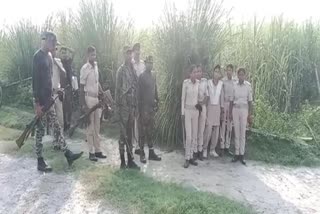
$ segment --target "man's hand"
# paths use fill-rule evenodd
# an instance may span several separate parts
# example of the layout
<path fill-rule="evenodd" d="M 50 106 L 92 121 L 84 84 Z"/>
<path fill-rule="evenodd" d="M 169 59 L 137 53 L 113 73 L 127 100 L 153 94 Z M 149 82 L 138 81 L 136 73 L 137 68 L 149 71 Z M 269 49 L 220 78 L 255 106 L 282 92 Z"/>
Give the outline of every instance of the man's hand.
<path fill-rule="evenodd" d="M 59 89 L 57 92 L 58 96 L 60 101 L 63 102 L 64 97 L 64 93 L 63 89 Z"/>
<path fill-rule="evenodd" d="M 35 106 L 35 114 L 39 117 L 41 117 L 43 114 L 42 108 L 44 107 L 40 106 L 40 104 L 36 103 Z"/>

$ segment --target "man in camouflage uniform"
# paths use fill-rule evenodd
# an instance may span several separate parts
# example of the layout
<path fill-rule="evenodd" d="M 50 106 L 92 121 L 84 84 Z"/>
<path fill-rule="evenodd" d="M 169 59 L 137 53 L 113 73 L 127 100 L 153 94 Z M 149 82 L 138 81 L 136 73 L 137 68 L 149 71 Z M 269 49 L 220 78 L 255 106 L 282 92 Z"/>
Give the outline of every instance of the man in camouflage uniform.
<path fill-rule="evenodd" d="M 127 168 L 140 169 L 133 160 L 132 145 L 132 139 L 134 123 L 134 118 L 137 113 L 137 96 L 136 98 L 137 92 L 136 93 L 137 85 L 137 76 L 134 71 L 132 63 L 132 50 L 127 47 L 124 48 L 125 57 L 124 64 L 121 65 L 117 72 L 116 77 L 116 85 L 115 98 L 118 116 L 119 116 L 120 132 L 119 146 L 119 150 L 121 162 L 120 168 Z M 125 160 L 125 145 L 128 159 L 127 166 Z"/>
<path fill-rule="evenodd" d="M 52 57 L 50 53 L 54 51 L 56 47 L 57 42 L 56 35 L 51 32 L 46 32 L 41 35 L 41 48 L 34 54 L 33 61 L 33 72 L 32 81 L 34 102 L 35 112 L 40 119 L 36 126 L 36 154 L 38 158 L 38 170 L 46 172 L 52 171 L 51 167 L 47 165 L 42 156 L 42 152 L 43 148 L 42 139 L 45 130 L 43 123 L 44 111 L 50 107 L 50 104 L 53 100 L 52 75 L 53 67 L 53 61 Z M 52 105 L 51 108 L 45 112 L 50 120 L 52 125 L 54 123 L 54 135 L 55 139 L 61 147 L 61 151 L 62 150 L 69 164 L 70 165 L 83 154 L 82 153 L 74 154 L 68 149 L 68 147 L 66 143 L 57 118 L 54 107 Z"/>
<path fill-rule="evenodd" d="M 147 141 L 149 149 L 149 160 L 161 161 L 161 157 L 158 157 L 155 153 L 153 147 L 154 116 L 158 108 L 158 102 L 159 102 L 155 76 L 152 74 L 153 64 L 153 60 L 152 56 L 148 56 L 145 61 L 146 68 L 144 72 L 139 76 L 138 81 L 138 99 L 139 119 L 140 131 L 139 129 L 140 139 L 140 160 L 142 163 L 146 163 L 144 148 L 144 145 Z"/>

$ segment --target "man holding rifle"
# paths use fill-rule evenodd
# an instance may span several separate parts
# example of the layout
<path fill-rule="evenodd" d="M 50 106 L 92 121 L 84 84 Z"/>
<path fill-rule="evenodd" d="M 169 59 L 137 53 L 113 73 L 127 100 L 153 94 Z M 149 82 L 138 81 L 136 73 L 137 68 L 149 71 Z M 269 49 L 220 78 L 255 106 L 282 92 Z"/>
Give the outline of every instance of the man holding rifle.
<path fill-rule="evenodd" d="M 44 135 L 44 127 L 42 118 L 44 114 L 48 115 L 52 124 L 54 124 L 54 136 L 61 148 L 64 153 L 69 165 L 70 165 L 77 159 L 82 155 L 82 152 L 77 154 L 73 154 L 68 148 L 66 143 L 62 132 L 54 109 L 51 105 L 53 99 L 52 80 L 53 60 L 51 55 L 49 52 L 54 52 L 57 44 L 56 34 L 50 32 L 44 32 L 41 36 L 41 47 L 35 54 L 33 58 L 33 74 L 32 81 L 34 101 L 35 111 L 36 114 L 39 119 L 36 125 L 36 154 L 38 159 L 38 163 L 37 170 L 47 172 L 52 171 L 52 168 L 48 165 L 46 163 L 43 158 L 42 153 L 43 148 L 42 139 Z M 61 91 L 58 93 L 61 94 Z"/>
<path fill-rule="evenodd" d="M 103 95 L 103 91 L 99 82 L 99 78 L 98 67 L 96 60 L 96 50 L 94 46 L 89 46 L 87 50 L 87 63 L 82 66 L 80 73 L 80 103 L 82 107 L 83 112 L 88 112 L 92 108 L 99 103 L 99 93 Z M 89 149 L 89 159 L 96 162 L 98 159 L 96 158 L 106 158 L 106 157 L 101 150 L 99 133 L 100 131 L 100 120 L 102 111 L 101 108 L 97 108 L 95 111 L 90 114 L 88 118 L 89 118 L 87 126 L 87 142 Z"/>

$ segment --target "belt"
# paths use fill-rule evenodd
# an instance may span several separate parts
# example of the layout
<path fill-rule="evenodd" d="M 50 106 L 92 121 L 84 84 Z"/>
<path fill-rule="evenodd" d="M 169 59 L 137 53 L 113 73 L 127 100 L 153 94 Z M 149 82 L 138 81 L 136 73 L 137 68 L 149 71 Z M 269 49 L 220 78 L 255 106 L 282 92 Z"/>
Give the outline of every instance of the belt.
<path fill-rule="evenodd" d="M 248 104 L 234 104 L 234 108 L 248 108 Z"/>
<path fill-rule="evenodd" d="M 93 97 L 94 98 L 98 98 L 98 95 L 96 93 L 86 92 L 85 91 L 85 96 Z"/>

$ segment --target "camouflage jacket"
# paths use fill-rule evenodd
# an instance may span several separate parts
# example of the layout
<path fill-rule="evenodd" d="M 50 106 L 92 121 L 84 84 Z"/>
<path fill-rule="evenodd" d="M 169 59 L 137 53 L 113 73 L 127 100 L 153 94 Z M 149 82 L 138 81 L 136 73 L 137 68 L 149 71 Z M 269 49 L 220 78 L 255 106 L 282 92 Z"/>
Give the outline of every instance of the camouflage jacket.
<path fill-rule="evenodd" d="M 121 65 L 117 72 L 116 77 L 116 78 L 115 101 L 118 108 L 120 109 L 124 107 L 128 107 L 134 110 L 136 109 L 137 105 L 137 81 L 138 79 L 136 74 L 133 68 L 124 64 L 122 65 Z"/>

